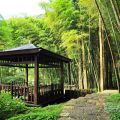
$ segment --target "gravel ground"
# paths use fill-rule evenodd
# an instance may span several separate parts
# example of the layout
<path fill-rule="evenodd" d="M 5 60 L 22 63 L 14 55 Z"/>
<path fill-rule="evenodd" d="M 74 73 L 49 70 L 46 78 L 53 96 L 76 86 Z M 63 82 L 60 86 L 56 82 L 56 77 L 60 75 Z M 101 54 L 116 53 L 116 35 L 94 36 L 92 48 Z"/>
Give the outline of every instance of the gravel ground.
<path fill-rule="evenodd" d="M 76 99 L 72 99 L 69 101 L 65 103 L 64 108 L 64 109 L 60 115 L 59 119 L 57 120 L 109 120 L 108 117 L 107 113 L 104 110 L 105 101 L 106 97 L 112 94 L 112 93 L 116 93 L 116 91 L 105 91 L 101 93 L 97 93 L 89 94 L 84 97 L 80 97 Z"/>

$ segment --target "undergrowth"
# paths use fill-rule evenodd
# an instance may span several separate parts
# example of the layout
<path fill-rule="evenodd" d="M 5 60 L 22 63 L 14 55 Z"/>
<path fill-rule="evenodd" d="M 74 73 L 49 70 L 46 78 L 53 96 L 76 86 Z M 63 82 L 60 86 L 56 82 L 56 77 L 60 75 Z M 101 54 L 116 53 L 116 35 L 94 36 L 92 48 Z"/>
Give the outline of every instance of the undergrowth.
<path fill-rule="evenodd" d="M 120 94 L 114 94 L 110 96 L 106 99 L 105 110 L 108 112 L 110 120 L 120 120 Z"/>
<path fill-rule="evenodd" d="M 56 120 L 57 119 L 59 115 L 62 110 L 62 105 L 51 105 L 43 108 L 39 107 L 30 107 L 25 113 L 17 115 L 7 120 Z"/>
<path fill-rule="evenodd" d="M 60 105 L 50 105 L 46 107 L 29 107 L 25 106 L 25 104 L 22 100 L 14 98 L 12 100 L 11 94 L 7 92 L 2 91 L 0 94 L 0 120 L 56 120 L 58 117 L 63 108 L 63 105 L 59 104 Z"/>

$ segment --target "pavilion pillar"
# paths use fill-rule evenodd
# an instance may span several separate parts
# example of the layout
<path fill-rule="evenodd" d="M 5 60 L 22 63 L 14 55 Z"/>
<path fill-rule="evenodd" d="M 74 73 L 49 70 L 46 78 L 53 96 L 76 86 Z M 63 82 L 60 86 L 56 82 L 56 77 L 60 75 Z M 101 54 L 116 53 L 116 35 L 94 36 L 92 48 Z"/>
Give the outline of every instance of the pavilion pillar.
<path fill-rule="evenodd" d="M 64 95 L 64 71 L 63 62 L 60 63 L 61 73 L 61 83 L 62 95 Z"/>
<path fill-rule="evenodd" d="M 39 95 L 38 92 L 38 88 L 39 74 L 39 69 L 38 56 L 36 54 L 35 58 L 34 71 L 34 104 L 37 105 L 38 105 L 38 99 Z"/>
<path fill-rule="evenodd" d="M 68 76 L 70 88 L 71 91 L 72 80 L 71 82 L 71 72 L 70 63 L 68 63 Z"/>
<path fill-rule="evenodd" d="M 25 73 L 25 86 L 28 86 L 28 64 L 26 64 Z"/>

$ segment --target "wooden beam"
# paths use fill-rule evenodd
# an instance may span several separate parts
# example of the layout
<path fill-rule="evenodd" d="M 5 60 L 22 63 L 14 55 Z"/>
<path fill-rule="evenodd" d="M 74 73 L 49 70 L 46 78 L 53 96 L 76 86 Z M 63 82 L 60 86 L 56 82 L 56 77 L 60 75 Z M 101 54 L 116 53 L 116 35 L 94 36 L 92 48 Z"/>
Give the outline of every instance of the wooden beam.
<path fill-rule="evenodd" d="M 72 83 L 71 78 L 71 74 L 70 63 L 68 63 L 68 74 L 69 80 L 70 90 L 71 88 Z"/>
<path fill-rule="evenodd" d="M 28 64 L 26 64 L 25 73 L 25 85 L 28 86 Z"/>
<path fill-rule="evenodd" d="M 3 63 L 5 64 L 1 63 L 3 64 L 0 63 L 0 67 L 1 66 L 13 67 L 26 68 L 26 66 L 16 65 L 11 64 L 7 64 Z M 54 66 L 50 65 L 45 65 L 47 66 L 39 66 L 39 68 L 60 68 L 60 66 L 58 65 L 52 65 Z M 34 66 L 30 66 L 27 68 L 34 68 Z"/>
<path fill-rule="evenodd" d="M 62 95 L 64 95 L 64 73 L 63 62 L 60 63 L 61 69 L 61 85 L 62 91 Z"/>
<path fill-rule="evenodd" d="M 18 65 L 14 65 L 10 64 L 12 65 L 8 64 L 1 64 L 0 62 L 0 66 L 11 67 L 16 67 L 23 68 L 27 68 L 24 66 Z"/>
<path fill-rule="evenodd" d="M 37 105 L 38 105 L 38 95 L 39 97 L 38 92 L 38 88 L 39 74 L 39 69 L 38 56 L 36 54 L 35 58 L 34 71 L 34 104 Z"/>
<path fill-rule="evenodd" d="M 19 62 L 15 62 L 11 61 L 12 62 L 7 61 L 3 61 L 1 62 L 0 60 L 0 64 L 14 64 L 12 65 L 17 64 L 31 64 L 35 62 L 33 61 L 25 61 L 21 62 L 23 61 Z"/>

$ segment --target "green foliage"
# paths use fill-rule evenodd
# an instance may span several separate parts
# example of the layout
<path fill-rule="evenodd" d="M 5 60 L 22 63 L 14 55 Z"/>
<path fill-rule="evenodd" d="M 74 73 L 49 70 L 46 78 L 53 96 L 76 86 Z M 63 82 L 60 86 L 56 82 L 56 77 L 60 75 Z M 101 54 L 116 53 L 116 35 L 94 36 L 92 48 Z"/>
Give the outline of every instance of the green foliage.
<path fill-rule="evenodd" d="M 52 50 L 54 49 L 53 42 L 54 36 L 50 29 L 49 28 L 42 19 L 33 17 L 29 17 L 25 18 L 11 18 L 8 20 L 7 21 L 9 25 L 12 30 L 12 36 L 11 47 L 14 47 L 19 46 L 23 44 L 32 43 L 41 47 L 47 48 L 48 49 L 52 49 Z"/>
<path fill-rule="evenodd" d="M 78 31 L 76 30 L 68 30 L 70 31 L 66 31 L 62 33 L 61 41 L 62 40 L 61 46 L 66 49 L 67 54 L 69 57 L 75 59 L 73 58 L 78 58 L 78 52 L 77 52 L 81 46 L 82 45 L 78 43 L 82 41 L 83 40 L 87 40 L 85 39 L 89 36 L 88 35 L 87 33 L 82 33 L 84 32 L 78 33 Z"/>
<path fill-rule="evenodd" d="M 52 106 L 43 107 L 45 108 L 37 107 L 29 108 L 28 111 L 27 110 L 25 114 L 20 114 L 16 116 L 9 119 L 10 120 L 56 120 L 62 109 L 63 108 L 62 105 L 50 105 Z"/>
<path fill-rule="evenodd" d="M 11 93 L 5 93 L 3 90 L 0 94 L 0 119 L 3 120 L 4 120 L 8 118 L 23 112 L 27 109 L 26 108 L 25 103 L 24 103 L 19 99 L 13 98 L 13 100 L 10 94 Z"/>
<path fill-rule="evenodd" d="M 114 104 L 120 104 L 120 94 L 114 94 L 112 95 L 107 98 L 107 102 L 112 102 Z"/>
<path fill-rule="evenodd" d="M 12 42 L 13 46 L 19 46 L 19 45 L 27 43 L 34 39 L 38 39 L 38 31 L 35 25 L 30 22 L 30 20 L 28 23 L 28 20 L 24 18 L 11 18 L 9 21 L 8 19 L 8 23 L 12 29 L 12 35 L 13 39 Z"/>
<path fill-rule="evenodd" d="M 23 83 L 24 79 L 24 76 L 18 75 L 14 76 L 9 76 L 5 77 L 2 81 L 6 83 L 12 83 L 10 82 L 14 81 L 18 83 Z"/>
<path fill-rule="evenodd" d="M 0 78 L 3 83 L 12 83 L 10 82 L 14 81 L 18 83 L 23 83 L 23 82 L 25 78 L 25 73 L 23 69 L 10 67 L 1 67 L 0 70 L 2 71 L 1 74 Z"/>
<path fill-rule="evenodd" d="M 118 10 L 120 6 L 120 1 L 118 0 L 110 1 L 112 0 L 99 0 L 101 1 L 97 1 L 101 12 L 102 16 L 104 20 L 105 25 L 107 29 L 108 34 L 109 32 L 110 39 L 110 43 L 112 51 L 114 55 L 115 60 L 116 58 L 116 64 L 120 58 L 120 53 L 119 55 L 120 51 L 119 47 L 120 45 L 120 40 L 119 42 L 120 34 L 119 35 L 120 28 L 120 24 L 116 21 L 118 21 L 117 18 L 117 16 L 119 20 L 119 13 L 118 11 L 120 10 Z M 115 9 L 112 8 L 116 7 L 115 8 Z"/>
<path fill-rule="evenodd" d="M 106 101 L 105 108 L 105 110 L 109 113 L 110 119 L 111 120 L 120 120 L 120 94 L 114 94 L 110 96 L 109 96 Z"/>
<path fill-rule="evenodd" d="M 1 16 L 0 18 L 0 50 L 6 49 L 8 47 L 10 39 L 11 39 L 11 30 L 7 23 L 6 22 Z"/>
<path fill-rule="evenodd" d="M 61 0 L 63 1 L 59 0 L 51 0 L 49 4 L 47 4 L 47 7 L 51 9 L 48 9 L 48 11 L 46 11 L 45 18 L 45 20 L 52 29 L 57 32 L 60 31 L 59 32 L 61 31 L 62 33 L 62 30 L 66 29 L 75 28 L 76 26 L 76 22 L 79 18 L 79 14 L 78 10 L 75 9 L 74 5 L 72 0 Z M 46 9 L 46 5 L 42 3 L 42 4 L 39 5 L 43 7 L 42 8 Z M 58 31 L 56 31 L 57 29 Z"/>

